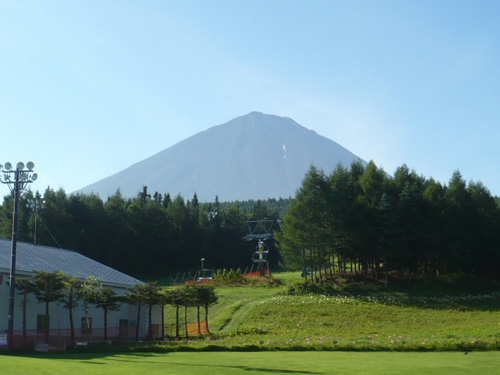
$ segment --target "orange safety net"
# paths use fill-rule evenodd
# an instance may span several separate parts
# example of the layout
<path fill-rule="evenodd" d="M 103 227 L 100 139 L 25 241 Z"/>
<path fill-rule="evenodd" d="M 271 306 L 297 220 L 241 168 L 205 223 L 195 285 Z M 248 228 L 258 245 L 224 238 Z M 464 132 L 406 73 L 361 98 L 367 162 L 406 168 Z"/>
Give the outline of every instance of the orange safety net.
<path fill-rule="evenodd" d="M 205 322 L 200 322 L 200 324 L 196 323 L 188 323 L 188 335 L 191 336 L 201 335 L 211 333 L 207 330 L 207 326 Z"/>

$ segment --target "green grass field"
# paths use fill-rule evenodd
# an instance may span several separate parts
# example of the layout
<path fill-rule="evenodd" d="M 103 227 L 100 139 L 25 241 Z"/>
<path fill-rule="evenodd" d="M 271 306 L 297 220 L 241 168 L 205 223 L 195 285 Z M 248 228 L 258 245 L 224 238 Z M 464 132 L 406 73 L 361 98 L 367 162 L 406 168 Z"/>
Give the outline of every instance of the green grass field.
<path fill-rule="evenodd" d="M 288 295 L 288 286 L 301 277 L 297 274 L 279 274 L 282 284 L 271 286 L 261 282 L 252 286 L 218 286 L 219 303 L 210 309 L 211 335 L 187 340 L 170 340 L 147 347 L 109 348 L 91 348 L 95 353 L 76 352 L 40 354 L 30 353 L 24 354 L 0 353 L 0 362 L 3 374 L 41 375 L 46 374 L 157 374 L 247 374 L 251 373 L 272 374 L 423 374 L 497 374 L 500 363 L 500 296 L 499 292 L 479 293 L 441 293 L 423 295 L 403 292 L 347 293 L 330 296 L 316 294 Z M 170 308 L 166 310 L 166 324 L 175 322 L 175 310 Z M 188 321 L 196 322 L 196 309 L 188 309 Z"/>
<path fill-rule="evenodd" d="M 0 355 L 1 368 L 4 375 L 20 375 L 84 374 L 129 375 L 141 374 L 154 375 L 158 374 L 181 375 L 193 374 L 200 375 L 211 375 L 218 374 L 231 375 L 254 374 L 337 374 L 348 375 L 353 374 L 388 375 L 392 374 L 467 375 L 489 375 L 497 374 L 500 361 L 500 352 L 474 352 L 467 355 L 457 352 L 426 353 L 350 352 L 281 352 L 268 352 L 236 353 L 232 352 L 170 353 L 160 354 L 148 353 L 126 354 L 70 354 L 60 355 L 12 356 Z"/>

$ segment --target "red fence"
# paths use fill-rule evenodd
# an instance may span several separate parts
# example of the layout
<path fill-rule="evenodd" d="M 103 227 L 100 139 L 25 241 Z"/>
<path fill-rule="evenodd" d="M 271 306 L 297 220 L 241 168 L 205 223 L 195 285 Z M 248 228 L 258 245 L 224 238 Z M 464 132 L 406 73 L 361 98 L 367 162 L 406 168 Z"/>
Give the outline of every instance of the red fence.
<path fill-rule="evenodd" d="M 84 331 L 79 327 L 74 329 L 74 340 L 72 340 L 71 329 L 51 329 L 48 334 L 48 341 L 46 332 L 40 332 L 36 330 L 18 331 L 14 331 L 13 339 L 9 346 L 12 348 L 33 347 L 38 343 L 45 343 L 55 347 L 70 347 L 77 344 L 86 343 L 112 341 L 122 340 L 126 341 L 135 339 L 135 333 L 136 327 L 131 326 L 129 327 L 108 327 L 106 336 L 103 328 L 93 328 L 88 331 Z"/>
<path fill-rule="evenodd" d="M 74 329 L 74 341 L 72 338 L 70 329 L 51 329 L 48 334 L 48 340 L 45 332 L 39 332 L 35 330 L 19 331 L 15 331 L 13 337 L 12 342 L 9 346 L 12 348 L 34 348 L 40 343 L 48 344 L 49 350 L 64 350 L 71 347 L 96 343 L 124 341 L 136 341 L 136 326 L 129 326 L 127 327 L 108 327 L 106 336 L 103 328 L 93 328 L 88 331 L 84 331 L 79 327 Z M 188 323 L 188 331 L 186 335 L 186 325 L 183 323 L 179 325 L 179 335 L 183 337 L 188 336 L 195 336 L 209 333 L 207 325 L 204 321 L 200 323 Z M 163 334 L 167 337 L 176 337 L 176 329 L 175 324 L 166 324 L 163 333 L 160 325 L 154 323 L 152 327 L 153 333 L 153 340 L 161 339 Z"/>

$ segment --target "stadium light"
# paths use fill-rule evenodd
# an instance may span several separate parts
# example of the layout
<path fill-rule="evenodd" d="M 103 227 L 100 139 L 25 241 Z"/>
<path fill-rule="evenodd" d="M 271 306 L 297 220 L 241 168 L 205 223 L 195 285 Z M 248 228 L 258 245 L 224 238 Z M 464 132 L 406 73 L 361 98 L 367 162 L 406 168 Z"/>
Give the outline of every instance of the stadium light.
<path fill-rule="evenodd" d="M 11 260 L 9 286 L 9 298 L 8 321 L 7 343 L 9 348 L 13 348 L 14 328 L 15 287 L 16 277 L 16 266 L 17 234 L 19 199 L 20 195 L 28 184 L 37 180 L 37 174 L 33 172 L 34 166 L 34 162 L 28 162 L 26 165 L 22 162 L 18 162 L 14 170 L 11 163 L 8 162 L 4 165 L 0 164 L 0 182 L 9 186 L 9 188 L 14 195 L 14 200 L 11 249 Z"/>

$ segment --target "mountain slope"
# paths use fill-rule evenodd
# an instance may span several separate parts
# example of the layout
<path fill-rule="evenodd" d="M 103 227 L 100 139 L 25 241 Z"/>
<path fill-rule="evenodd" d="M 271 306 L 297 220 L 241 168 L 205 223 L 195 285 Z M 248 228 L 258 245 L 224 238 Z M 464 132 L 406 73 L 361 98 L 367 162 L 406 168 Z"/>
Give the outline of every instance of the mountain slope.
<path fill-rule="evenodd" d="M 223 201 L 276 198 L 287 198 L 294 195 L 311 164 L 329 173 L 339 162 L 347 166 L 359 158 L 335 142 L 301 126 L 291 119 L 254 112 L 248 114 L 194 135 L 166 149 L 111 176 L 83 188 L 78 192 L 87 193 L 95 192 L 105 199 L 115 193 L 118 188 L 124 196 L 133 197 L 147 185 L 149 192 L 169 193 L 173 197 L 179 193 L 185 198 L 190 199 L 196 191 L 199 201 L 213 201 L 216 195 Z"/>

